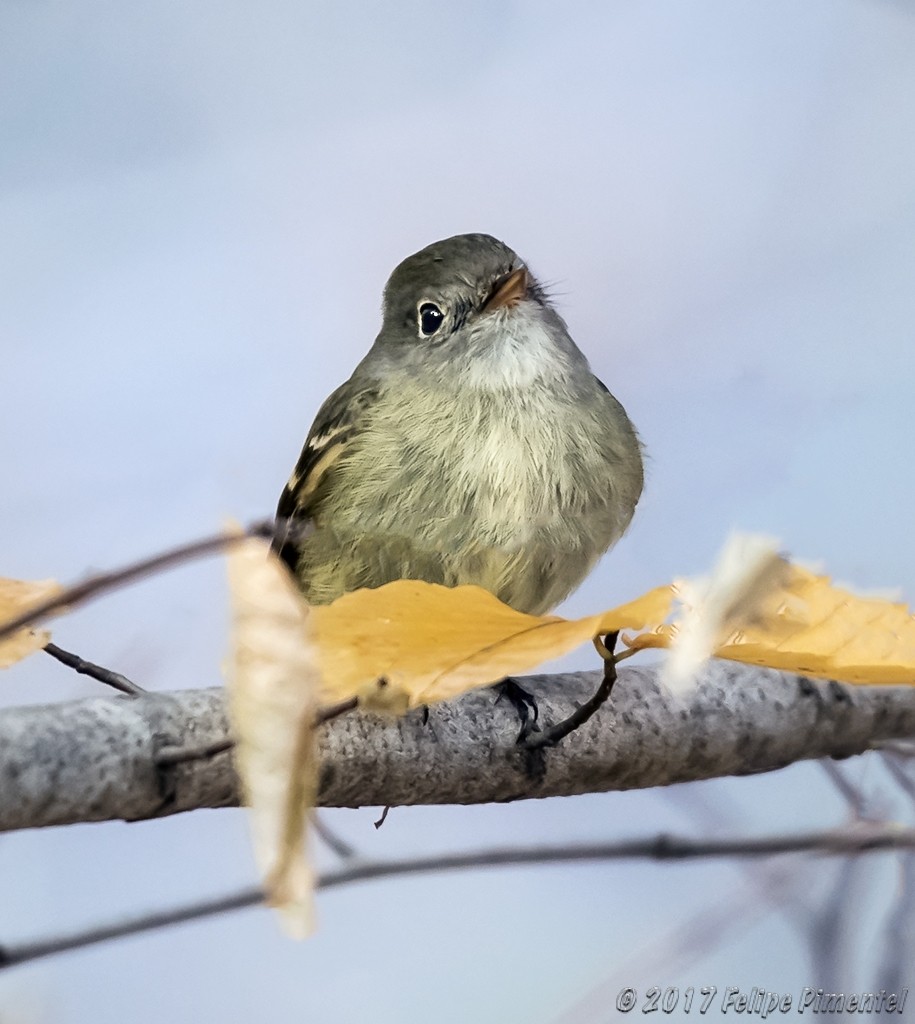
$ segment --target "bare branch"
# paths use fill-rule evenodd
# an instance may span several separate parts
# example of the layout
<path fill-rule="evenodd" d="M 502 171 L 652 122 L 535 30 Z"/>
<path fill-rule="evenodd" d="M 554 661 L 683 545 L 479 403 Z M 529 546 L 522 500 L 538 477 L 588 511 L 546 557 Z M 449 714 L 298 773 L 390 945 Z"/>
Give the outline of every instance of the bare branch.
<path fill-rule="evenodd" d="M 320 875 L 316 888 L 325 889 L 391 877 L 446 871 L 552 863 L 636 859 L 661 861 L 724 857 L 755 857 L 806 852 L 822 855 L 848 855 L 888 849 L 915 849 L 915 829 L 902 829 L 894 825 L 857 825 L 843 829 L 767 837 L 705 840 L 661 835 L 653 838 L 575 845 L 496 848 L 433 856 L 352 863 Z M 98 943 L 259 904 L 265 897 L 260 888 L 247 888 L 234 893 L 53 938 L 12 946 L 0 946 L 0 969 Z"/>
<path fill-rule="evenodd" d="M 21 629 L 34 624 L 63 609 L 72 609 L 92 598 L 134 582 L 141 578 L 157 573 L 194 559 L 216 553 L 247 537 L 272 537 L 274 532 L 273 520 L 262 520 L 254 523 L 236 533 L 223 533 L 175 547 L 157 555 L 140 560 L 120 569 L 93 575 L 81 582 L 65 589 L 15 618 L 0 624 L 0 641 Z"/>
<path fill-rule="evenodd" d="M 687 700 L 671 697 L 649 667 L 622 668 L 612 701 L 555 747 L 543 749 L 543 772 L 531 775 L 525 748 L 515 743 L 517 724 L 513 709 L 495 704 L 491 690 L 477 690 L 431 708 L 428 725 L 419 711 L 397 719 L 352 711 L 321 726 L 321 804 L 347 807 L 416 804 L 465 804 L 648 787 L 712 777 L 768 771 L 805 758 L 846 757 L 915 733 L 915 688 L 841 686 L 719 661 L 708 665 L 700 684 Z M 167 764 L 174 752 L 194 748 L 210 750 L 230 739 L 222 689 L 100 697 L 57 705 L 16 707 L 0 710 L 0 830 L 114 819 L 139 820 L 198 808 L 236 805 L 239 795 L 231 757 L 218 756 Z M 595 692 L 601 673 L 527 677 L 524 682 L 547 720 L 558 721 Z"/>
<path fill-rule="evenodd" d="M 265 893 L 259 888 L 249 888 L 230 895 L 164 911 L 152 912 L 137 917 L 60 936 L 14 946 L 0 946 L 0 969 L 17 965 L 65 952 L 72 951 L 127 936 L 147 932 L 201 918 L 257 905 L 263 901 Z"/>
<path fill-rule="evenodd" d="M 73 669 L 79 674 L 83 674 L 102 682 L 125 694 L 137 695 L 146 692 L 143 688 L 134 683 L 121 674 L 86 660 L 49 642 L 42 649 L 47 653 L 63 664 Z"/>

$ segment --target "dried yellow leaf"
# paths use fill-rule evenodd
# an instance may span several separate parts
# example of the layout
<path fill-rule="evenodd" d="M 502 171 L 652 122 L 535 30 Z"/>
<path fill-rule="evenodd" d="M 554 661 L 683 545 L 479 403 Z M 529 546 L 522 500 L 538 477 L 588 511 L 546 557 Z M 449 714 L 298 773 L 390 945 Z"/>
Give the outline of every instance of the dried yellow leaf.
<path fill-rule="evenodd" d="M 363 707 L 400 712 L 415 706 L 435 702 L 531 669 L 546 660 L 557 657 L 598 635 L 623 629 L 639 629 L 663 621 L 671 609 L 672 587 L 660 587 L 631 602 L 606 612 L 572 621 L 555 616 L 531 616 L 511 609 L 481 587 L 467 586 L 452 588 L 416 581 L 400 580 L 376 589 L 359 590 L 345 595 L 329 605 L 311 608 L 313 635 L 319 650 L 323 701 L 331 702 L 357 695 Z"/>
<path fill-rule="evenodd" d="M 915 684 L 915 617 L 906 605 L 879 598 L 858 596 L 832 584 L 830 579 L 791 564 L 782 585 L 764 600 L 753 621 L 722 639 L 715 649 L 715 656 L 745 663 L 858 684 Z M 630 647 L 669 647 L 675 628 L 667 625 L 625 640 Z"/>
<path fill-rule="evenodd" d="M 246 803 L 250 808 L 256 860 L 265 878 L 269 901 L 280 911 L 285 928 L 296 937 L 305 937 L 313 928 L 313 871 L 305 856 L 305 826 L 317 792 L 317 758 L 313 723 L 318 705 L 318 669 L 315 649 L 309 637 L 309 610 L 284 567 L 262 539 L 248 539 L 233 546 L 227 558 L 233 614 L 233 627 L 229 667 L 229 711 L 237 743 L 235 755 Z"/>
<path fill-rule="evenodd" d="M 61 590 L 60 584 L 53 580 L 35 581 L 23 581 L 12 579 L 0 578 L 0 623 L 14 619 Z M 50 632 L 46 630 L 32 630 L 25 628 L 0 642 L 0 668 L 6 668 L 42 648 L 50 641 Z"/>

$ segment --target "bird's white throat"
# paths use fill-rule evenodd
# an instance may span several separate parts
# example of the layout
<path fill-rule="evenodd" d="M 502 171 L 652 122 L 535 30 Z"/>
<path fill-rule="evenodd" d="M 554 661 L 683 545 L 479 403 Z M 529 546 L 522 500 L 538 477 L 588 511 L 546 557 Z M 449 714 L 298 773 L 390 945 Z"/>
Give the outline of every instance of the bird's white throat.
<path fill-rule="evenodd" d="M 526 388 L 538 380 L 563 377 L 568 369 L 567 356 L 552 338 L 538 305 L 529 301 L 522 301 L 516 307 L 484 315 L 473 328 L 473 357 L 467 360 L 461 368 L 463 383 L 466 387 L 487 389 L 506 388 Z"/>

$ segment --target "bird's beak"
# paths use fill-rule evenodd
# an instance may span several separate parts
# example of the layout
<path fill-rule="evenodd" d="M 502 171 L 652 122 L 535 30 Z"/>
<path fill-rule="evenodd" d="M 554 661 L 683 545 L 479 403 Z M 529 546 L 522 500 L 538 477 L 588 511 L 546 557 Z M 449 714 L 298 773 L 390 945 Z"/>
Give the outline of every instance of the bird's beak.
<path fill-rule="evenodd" d="M 529 283 L 529 276 L 526 267 L 521 267 L 500 279 L 496 284 L 484 307 L 484 311 L 489 312 L 501 308 L 511 308 L 518 304 L 527 294 Z"/>

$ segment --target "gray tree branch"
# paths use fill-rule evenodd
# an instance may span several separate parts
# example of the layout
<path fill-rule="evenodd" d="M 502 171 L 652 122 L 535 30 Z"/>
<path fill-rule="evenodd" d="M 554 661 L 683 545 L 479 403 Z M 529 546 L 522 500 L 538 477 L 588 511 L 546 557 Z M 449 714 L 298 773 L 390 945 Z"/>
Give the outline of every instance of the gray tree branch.
<path fill-rule="evenodd" d="M 498 848 L 401 859 L 355 861 L 317 876 L 316 889 L 321 890 L 398 876 L 468 869 L 606 860 L 645 859 L 660 861 L 721 857 L 751 858 L 807 852 L 819 855 L 856 854 L 884 850 L 911 850 L 915 845 L 915 831 L 894 826 L 860 823 L 843 829 L 742 839 L 697 840 L 663 834 L 654 838 L 583 844 Z M 266 896 L 260 887 L 248 887 L 228 894 L 52 937 L 16 945 L 0 945 L 0 969 L 116 939 L 261 904 Z M 733 925 L 724 906 L 715 905 L 714 920 L 723 928 Z M 711 942 L 697 943 L 693 934 L 692 950 L 707 949 Z M 710 936 L 718 937 L 718 930 L 707 929 Z M 796 879 L 798 865 L 789 875 Z"/>
<path fill-rule="evenodd" d="M 396 720 L 352 712 L 322 726 L 321 804 L 329 806 L 477 803 L 648 787 L 711 777 L 765 772 L 805 758 L 844 757 L 915 734 L 915 690 L 908 687 L 853 687 L 721 662 L 709 663 L 695 693 L 680 701 L 661 688 L 653 668 L 622 668 L 612 699 L 591 720 L 555 747 L 533 753 L 515 745 L 518 727 L 512 708 L 484 689 L 431 708 L 428 723 L 418 711 Z M 17 707 L 0 711 L 0 830 L 116 819 L 146 819 L 199 808 L 236 805 L 239 796 L 230 750 L 187 762 L 156 756 L 165 748 L 215 748 L 229 737 L 223 690 L 213 689 L 87 699 L 58 705 Z M 596 690 L 602 675 L 590 673 L 527 677 L 523 685 L 536 697 L 544 723 L 560 720 Z"/>

